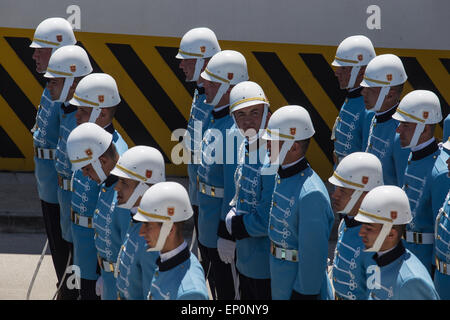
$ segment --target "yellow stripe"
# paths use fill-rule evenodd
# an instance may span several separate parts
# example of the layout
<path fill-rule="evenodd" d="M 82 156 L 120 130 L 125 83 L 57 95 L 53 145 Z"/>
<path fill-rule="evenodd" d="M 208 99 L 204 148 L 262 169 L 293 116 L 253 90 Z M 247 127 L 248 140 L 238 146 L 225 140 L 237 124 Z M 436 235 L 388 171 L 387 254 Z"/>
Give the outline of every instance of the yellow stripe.
<path fill-rule="evenodd" d="M 420 122 L 423 123 L 426 121 L 424 120 L 423 120 L 402 110 L 398 108 L 397 108 L 396 112 L 397 112 L 411 118 Z"/>
<path fill-rule="evenodd" d="M 147 178 L 144 177 L 118 164 L 116 164 L 116 167 L 127 173 L 136 177 L 141 180 L 146 181 L 147 181 Z"/>
<path fill-rule="evenodd" d="M 353 186 L 360 188 L 364 188 L 364 185 L 363 185 L 349 181 L 345 179 L 340 176 L 335 172 L 334 171 L 333 176 L 336 178 L 340 181 Z"/>
<path fill-rule="evenodd" d="M 345 59 L 340 58 L 336 56 L 335 55 L 335 60 L 342 61 L 340 62 L 354 63 L 358 63 L 358 61 Z"/>
<path fill-rule="evenodd" d="M 212 73 L 207 69 L 205 67 L 205 72 L 212 77 L 224 82 L 229 83 L 230 83 L 230 81 L 226 79 L 220 77 Z"/>
<path fill-rule="evenodd" d="M 203 57 L 203 54 L 199 54 L 187 52 L 180 49 L 179 48 L 179 53 L 192 56 L 197 57 Z"/>
<path fill-rule="evenodd" d="M 277 136 L 293 140 L 296 138 L 293 136 L 286 135 L 278 132 L 272 132 L 271 130 L 267 129 L 266 129 L 269 134 L 272 135 L 277 135 Z"/>
<path fill-rule="evenodd" d="M 55 45 L 53 46 L 58 46 L 61 44 L 53 42 L 41 39 L 35 38 L 34 37 L 33 41 L 41 42 L 46 44 Z"/>
<path fill-rule="evenodd" d="M 168 217 L 159 215 L 146 212 L 139 208 L 138 207 L 138 212 L 139 212 L 145 216 L 152 218 L 168 221 L 172 220 Z"/>
<path fill-rule="evenodd" d="M 93 158 L 90 156 L 85 158 L 74 160 L 70 160 L 72 164 L 73 163 L 77 163 L 89 160 L 90 160 Z"/>
<path fill-rule="evenodd" d="M 269 103 L 267 99 L 256 97 L 254 98 L 249 98 L 238 101 L 231 105 L 230 109 L 232 110 L 233 109 L 238 105 L 246 102 L 253 101 L 260 101 L 264 102 Z"/>
<path fill-rule="evenodd" d="M 363 77 L 365 81 L 366 80 L 367 80 L 375 83 L 389 85 L 390 83 L 391 82 L 382 81 L 369 78 L 365 76 Z"/>
<path fill-rule="evenodd" d="M 90 104 L 95 106 L 99 106 L 99 104 L 88 100 L 84 99 L 80 97 L 75 94 L 73 94 L 73 97 L 78 100 L 82 102 Z"/>
<path fill-rule="evenodd" d="M 52 68 L 47 68 L 47 71 L 55 74 L 68 76 L 72 77 L 73 75 L 72 73 L 68 73 L 55 70 L 51 69 Z"/>
<path fill-rule="evenodd" d="M 359 208 L 358 213 L 363 215 L 369 217 L 380 220 L 392 223 L 394 221 L 391 219 L 383 217 L 373 214 L 367 212 L 360 209 Z"/>

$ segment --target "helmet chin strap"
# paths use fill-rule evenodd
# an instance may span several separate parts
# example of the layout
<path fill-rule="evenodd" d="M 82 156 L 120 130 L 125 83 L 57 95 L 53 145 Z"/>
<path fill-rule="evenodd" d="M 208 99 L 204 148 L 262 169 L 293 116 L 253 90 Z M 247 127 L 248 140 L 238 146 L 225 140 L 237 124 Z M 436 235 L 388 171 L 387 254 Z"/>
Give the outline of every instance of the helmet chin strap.
<path fill-rule="evenodd" d="M 380 249 L 389 233 L 393 225 L 392 223 L 385 223 L 382 228 L 379 234 L 372 247 L 364 250 L 364 252 L 376 252 L 380 251 Z"/>
<path fill-rule="evenodd" d="M 198 81 L 200 75 L 202 70 L 203 65 L 204 67 L 204 61 L 206 61 L 202 58 L 196 60 L 196 62 L 193 77 L 188 81 Z"/>
<path fill-rule="evenodd" d="M 74 77 L 69 77 L 64 79 L 65 80 L 64 83 L 60 96 L 56 101 L 59 102 L 64 102 L 68 99 L 67 98 L 70 88 L 72 85 L 74 81 Z"/>
<path fill-rule="evenodd" d="M 419 123 L 417 123 L 416 126 L 413 136 L 411 139 L 410 144 L 407 146 L 401 148 L 411 148 L 417 146 L 419 139 L 425 128 L 425 124 Z"/>
<path fill-rule="evenodd" d="M 350 78 L 347 87 L 347 89 L 350 89 L 354 87 L 355 85 L 356 79 L 359 73 L 361 67 L 359 66 L 353 66 L 351 72 Z"/>
<path fill-rule="evenodd" d="M 173 222 L 171 221 L 166 221 L 165 223 L 164 221 L 161 227 L 157 242 L 155 246 L 155 247 L 147 249 L 147 252 L 156 251 L 161 251 L 163 248 L 167 238 L 173 225 Z"/>
<path fill-rule="evenodd" d="M 101 112 L 101 108 L 99 107 L 93 107 L 90 115 L 89 122 L 91 123 L 95 123 L 99 116 Z"/>
<path fill-rule="evenodd" d="M 92 164 L 93 168 L 98 176 L 100 180 L 100 181 L 99 185 L 103 183 L 106 179 L 107 177 L 103 170 L 101 166 L 100 161 L 98 158 L 97 160 L 93 161 Z"/>
<path fill-rule="evenodd" d="M 212 102 L 210 103 L 209 104 L 213 106 L 217 106 L 218 102 L 219 103 L 223 96 L 226 92 L 229 89 L 230 85 L 226 83 L 222 83 L 219 88 Z"/>
<path fill-rule="evenodd" d="M 390 89 L 390 87 L 382 87 L 379 94 L 377 101 L 374 107 L 369 110 L 376 112 L 377 112 L 380 110 L 385 98 L 387 95 Z"/>
<path fill-rule="evenodd" d="M 138 199 L 142 196 L 149 187 L 148 185 L 142 182 L 138 182 L 140 183 L 137 185 L 132 193 L 128 199 L 124 204 L 117 205 L 117 207 L 126 209 L 130 209 L 134 207 L 134 205 Z"/>
<path fill-rule="evenodd" d="M 284 141 L 284 143 L 275 161 L 271 162 L 270 166 L 261 168 L 261 174 L 264 175 L 271 175 L 276 173 L 279 167 L 283 162 L 288 152 L 291 148 L 293 145 L 295 141 Z"/>
<path fill-rule="evenodd" d="M 352 209 L 353 209 L 363 192 L 363 191 L 355 189 L 346 205 L 342 210 L 337 212 L 337 213 L 346 214 L 350 213 Z"/>

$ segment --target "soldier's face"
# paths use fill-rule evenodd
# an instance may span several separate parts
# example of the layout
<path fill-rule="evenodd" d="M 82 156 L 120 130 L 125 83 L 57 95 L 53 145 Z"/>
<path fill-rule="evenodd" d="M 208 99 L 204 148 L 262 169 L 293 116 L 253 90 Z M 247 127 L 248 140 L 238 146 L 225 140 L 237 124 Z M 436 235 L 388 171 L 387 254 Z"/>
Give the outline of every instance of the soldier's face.
<path fill-rule="evenodd" d="M 211 103 L 215 97 L 221 84 L 222 83 L 217 82 L 213 82 L 202 78 L 202 82 L 205 90 L 206 99 L 206 103 Z"/>
<path fill-rule="evenodd" d="M 92 180 L 97 181 L 95 182 L 100 183 L 101 181 L 93 167 L 92 164 L 90 164 L 83 167 L 82 166 L 82 171 L 83 175 L 88 177 Z"/>
<path fill-rule="evenodd" d="M 363 223 L 359 232 L 359 236 L 361 237 L 363 242 L 366 249 L 371 248 L 374 244 L 381 230 L 383 225 L 382 224 L 372 223 Z"/>
<path fill-rule="evenodd" d="M 162 223 L 158 222 L 143 222 L 141 228 L 139 232 L 139 235 L 144 238 L 149 248 L 152 248 L 156 246 L 162 225 Z"/>
<path fill-rule="evenodd" d="M 191 81 L 193 77 L 195 69 L 196 59 L 181 59 L 179 66 L 180 69 L 182 69 L 186 77 L 186 80 L 184 81 Z"/>
<path fill-rule="evenodd" d="M 117 192 L 117 204 L 121 205 L 127 202 L 131 195 L 135 189 L 139 182 L 135 180 L 119 177 L 118 182 L 117 182 L 115 187 L 114 188 Z M 137 202 L 138 204 L 139 202 L 139 198 Z"/>
<path fill-rule="evenodd" d="M 348 85 L 348 83 L 350 79 L 352 67 L 350 66 L 344 66 L 340 67 L 335 67 L 335 71 L 334 72 L 336 77 L 337 77 L 340 88 L 341 89 L 346 89 Z"/>
<path fill-rule="evenodd" d="M 381 90 L 381 87 L 364 87 L 361 93 L 362 94 L 364 98 L 364 103 L 367 110 L 368 108 L 368 110 L 374 107 L 377 101 L 379 94 Z"/>
<path fill-rule="evenodd" d="M 260 104 L 246 108 L 240 109 L 233 113 L 236 121 L 237 125 L 243 134 L 245 136 L 250 137 L 256 134 L 260 128 L 264 111 L 264 104 Z"/>
<path fill-rule="evenodd" d="M 336 186 L 334 191 L 331 197 L 333 211 L 336 212 L 343 210 L 349 201 L 354 191 L 353 189 L 346 188 L 344 187 Z"/>
<path fill-rule="evenodd" d="M 39 73 L 44 73 L 47 69 L 49 60 L 51 56 L 52 52 L 52 48 L 35 48 L 32 57 L 36 64 L 36 71 Z"/>
<path fill-rule="evenodd" d="M 92 108 L 88 107 L 79 106 L 77 111 L 75 115 L 76 119 L 77 125 L 88 122 L 89 121 L 92 110 Z"/>
<path fill-rule="evenodd" d="M 64 85 L 65 79 L 66 78 L 50 78 L 48 82 L 47 83 L 47 88 L 53 101 L 59 99 Z"/>
<path fill-rule="evenodd" d="M 399 133 L 400 143 L 402 147 L 405 147 L 409 145 L 414 134 L 416 127 L 416 123 L 404 122 L 400 122 L 399 126 L 397 127 L 396 132 Z"/>

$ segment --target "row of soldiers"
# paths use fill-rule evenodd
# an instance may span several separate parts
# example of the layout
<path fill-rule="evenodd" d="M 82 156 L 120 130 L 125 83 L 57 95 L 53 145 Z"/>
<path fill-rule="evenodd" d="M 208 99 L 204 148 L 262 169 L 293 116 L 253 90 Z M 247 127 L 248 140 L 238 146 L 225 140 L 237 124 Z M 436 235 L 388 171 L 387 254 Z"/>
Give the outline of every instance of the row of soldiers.
<path fill-rule="evenodd" d="M 165 181 L 164 157 L 156 148 L 144 146 L 129 148 L 111 123 L 120 104 L 120 95 L 115 80 L 107 74 L 93 73 L 87 54 L 76 42 L 71 26 L 62 18 L 49 18 L 36 28 L 32 44 L 37 71 L 49 80 L 41 99 L 34 130 L 35 171 L 49 243 L 60 287 L 59 299 L 208 299 L 207 278 L 212 298 L 219 299 L 325 299 L 409 298 L 428 299 L 448 297 L 448 237 L 447 224 L 449 179 L 447 169 L 449 142 L 439 146 L 433 136 L 435 127 L 442 119 L 439 101 L 431 91 L 415 90 L 399 101 L 407 76 L 400 59 L 393 55 L 376 56 L 371 41 L 363 36 L 349 37 L 340 44 L 333 63 L 341 88 L 349 91 L 333 129 L 335 171 L 329 181 L 336 187 L 331 200 L 324 184 L 304 157 L 315 131 L 306 108 L 294 105 L 281 107 L 271 115 L 268 99 L 259 85 L 249 80 L 245 56 L 234 50 L 221 50 L 215 34 L 209 28 L 195 28 L 183 35 L 177 57 L 187 80 L 197 83 L 183 146 L 189 154 L 189 193 L 179 184 Z M 334 220 L 333 210 L 343 214 L 331 275 L 327 274 L 328 240 Z M 191 253 L 182 235 L 183 222 L 192 217 L 194 221 L 200 261 Z M 75 290 L 64 280 L 68 264 L 80 267 L 80 286 Z M 241 136 L 236 149 L 225 142 L 217 144 L 217 133 L 226 138 L 234 132 Z M 216 160 L 230 155 L 232 160 L 225 163 Z"/>

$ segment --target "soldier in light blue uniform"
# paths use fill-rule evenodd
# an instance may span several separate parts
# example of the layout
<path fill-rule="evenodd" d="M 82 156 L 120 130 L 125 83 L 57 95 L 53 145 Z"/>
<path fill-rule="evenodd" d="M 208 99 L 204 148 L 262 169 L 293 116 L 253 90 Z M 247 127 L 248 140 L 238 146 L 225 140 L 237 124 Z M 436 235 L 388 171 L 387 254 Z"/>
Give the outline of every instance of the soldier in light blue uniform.
<path fill-rule="evenodd" d="M 404 244 L 406 248 L 413 252 L 433 276 L 435 271 L 432 266 L 434 262 L 433 246 L 434 240 L 434 224 L 438 211 L 441 207 L 450 186 L 445 162 L 437 161 L 441 151 L 434 136 L 435 127 L 442 119 L 441 106 L 438 98 L 433 92 L 425 90 L 416 90 L 407 94 L 401 101 L 393 117 L 401 122 L 397 130 L 400 135 L 400 141 L 403 148 L 411 148 L 411 153 L 405 173 L 403 189 L 409 198 L 412 217 L 412 221 L 408 224 L 404 238 Z"/>
<path fill-rule="evenodd" d="M 139 234 L 145 238 L 150 251 L 161 252 L 157 262 L 157 266 L 147 298 L 151 300 L 208 300 L 208 293 L 206 285 L 204 272 L 201 265 L 195 256 L 190 252 L 186 242 L 183 237 L 183 222 L 189 219 L 193 214 L 187 191 L 183 186 L 175 182 L 160 182 L 150 187 L 144 194 L 139 204 L 138 212 L 133 218 L 144 223 Z"/>
<path fill-rule="evenodd" d="M 364 245 L 359 233 L 362 224 L 354 219 L 360 206 L 361 202 L 369 191 L 374 188 L 383 184 L 383 176 L 381 163 L 377 157 L 369 153 L 355 152 L 345 157 L 338 165 L 332 176 L 328 179 L 335 187 L 332 197 L 332 206 L 336 213 L 343 213 L 343 219 L 339 225 L 338 234 L 338 238 L 333 261 L 332 278 L 335 295 L 335 300 L 367 300 L 368 296 L 368 292 L 366 284 L 366 269 L 375 262 L 372 259 L 371 254 L 364 252 Z"/>
<path fill-rule="evenodd" d="M 155 148 L 144 146 L 135 146 L 127 151 L 121 156 L 111 174 L 119 177 L 119 180 L 115 188 L 117 192 L 118 207 L 130 210 L 133 217 L 136 213 L 142 196 L 149 187 L 154 184 L 165 181 L 165 168 L 164 159 L 161 153 Z M 131 218 L 129 227 L 122 246 L 119 253 L 116 268 L 117 299 L 122 300 L 144 300 L 150 288 L 151 281 L 156 267 L 156 261 L 159 256 L 157 251 L 147 252 L 147 245 L 145 239 L 139 235 L 139 233 L 142 223 Z"/>
<path fill-rule="evenodd" d="M 368 300 L 435 300 L 439 299 L 432 280 L 427 270 L 417 257 L 410 251 L 404 247 L 401 238 L 406 226 L 412 219 L 408 197 L 402 189 L 396 186 L 381 186 L 373 189 L 366 195 L 355 219 L 363 223 L 360 231 L 360 235 L 367 251 L 376 252 L 373 257 L 376 264 L 367 268 L 367 286 L 370 291 Z"/>
<path fill-rule="evenodd" d="M 439 211 L 435 221 L 435 229 L 434 233 L 435 237 L 434 244 L 434 262 L 436 268 L 434 274 L 434 283 L 437 291 L 443 300 L 450 300 L 450 216 L 450 192 L 448 192 L 442 206 Z M 443 144 L 443 148 L 437 162 L 445 163 L 447 166 L 447 184 L 450 180 L 450 137 L 448 137 L 446 142 Z"/>
<path fill-rule="evenodd" d="M 74 246 L 74 263 L 80 267 L 81 275 L 81 285 L 80 296 L 81 300 L 93 300 L 98 298 L 95 291 L 96 283 L 98 277 L 97 250 L 95 246 L 94 235 L 95 232 L 93 223 L 94 211 L 96 207 L 100 188 L 96 181 L 92 180 L 89 176 L 85 176 L 81 170 L 77 170 L 74 174 L 73 181 L 72 209 L 71 214 L 72 226 L 71 224 Z M 94 73 L 82 79 L 76 89 L 71 104 L 77 106 L 76 121 L 77 125 L 87 122 L 91 122 L 97 124 L 113 135 L 113 142 L 120 156 L 128 148 L 120 134 L 114 129 L 112 122 L 115 112 L 120 101 L 120 96 L 115 81 L 111 76 L 104 74 Z"/>
<path fill-rule="evenodd" d="M 366 110 L 361 92 L 363 88 L 360 86 L 367 64 L 376 56 L 375 51 L 370 39 L 361 35 L 356 35 L 344 39 L 338 46 L 335 58 L 331 65 L 335 67 L 335 74 L 339 82 L 340 89 L 347 89 L 347 96 L 343 105 L 342 105 L 332 131 L 332 135 L 331 139 L 334 140 L 334 158 L 336 166 L 342 158 L 351 153 L 365 150 L 365 144 L 367 141 L 371 121 L 374 115 L 372 111 Z"/>
<path fill-rule="evenodd" d="M 273 175 L 261 175 L 261 167 L 269 161 L 267 154 L 266 141 L 259 138 L 266 126 L 269 109 L 269 103 L 261 87 L 256 83 L 249 81 L 245 81 L 236 85 L 230 93 L 230 109 L 237 127 L 245 138 L 240 147 L 238 156 L 239 164 L 235 174 L 236 186 L 236 193 L 231 203 L 232 207 L 225 219 L 227 231 L 236 241 L 236 249 L 223 252 L 218 247 L 221 260 L 233 265 L 236 260 L 236 267 L 239 273 L 239 291 L 241 300 L 270 300 L 271 296 L 270 281 L 269 253 L 270 243 L 267 233 L 268 225 L 268 217 L 275 180 Z"/>
<path fill-rule="evenodd" d="M 370 61 L 366 69 L 364 77 L 360 85 L 364 87 L 362 93 L 367 110 L 375 111 L 375 115 L 370 126 L 369 136 L 366 145 L 366 151 L 375 155 L 380 159 L 383 167 L 384 183 L 387 185 L 396 185 L 401 187 L 403 184 L 403 176 L 406 166 L 409 153 L 409 149 L 401 149 L 399 138 L 395 131 L 399 123 L 392 117 L 396 110 L 403 88 L 403 84 L 407 81 L 407 76 L 400 58 L 391 54 L 385 54 L 376 57 Z"/>
<path fill-rule="evenodd" d="M 92 223 L 95 230 L 95 245 L 97 249 L 98 256 L 98 260 L 101 270 L 101 277 L 97 280 L 99 288 L 101 289 L 101 296 L 103 300 L 109 300 L 117 298 L 115 277 L 114 279 L 115 264 L 120 247 L 123 242 L 130 219 L 129 211 L 116 207 L 117 199 L 117 193 L 114 189 L 118 177 L 109 174 L 114 167 L 119 157 L 118 149 L 122 152 L 126 148 L 126 144 L 116 146 L 113 142 L 113 135 L 97 125 L 93 123 L 88 122 L 80 125 L 72 131 L 68 139 L 68 152 L 74 170 L 82 169 L 84 175 L 88 176 L 100 185 L 100 191 Z"/>
<path fill-rule="evenodd" d="M 194 224 L 197 238 L 198 236 L 198 200 L 197 171 L 201 153 L 200 146 L 209 118 L 213 106 L 205 103 L 206 96 L 203 88 L 199 80 L 200 74 L 204 69 L 212 56 L 221 50 L 218 42 L 216 36 L 213 31 L 207 28 L 195 28 L 188 31 L 181 40 L 179 51 L 176 58 L 181 60 L 179 66 L 185 74 L 187 82 L 196 82 L 197 86 L 194 93 L 194 97 L 192 101 L 186 136 L 184 138 L 183 142 L 189 154 L 190 161 L 188 165 L 189 189 L 189 194 L 194 213 Z"/>
<path fill-rule="evenodd" d="M 56 101 L 58 97 L 56 91 L 53 98 L 47 86 L 42 93 L 37 112 L 35 125 L 32 130 L 33 138 L 35 173 L 39 198 L 40 199 L 49 246 L 58 281 L 62 280 L 66 267 L 70 249 L 68 243 L 62 238 L 60 222 L 60 214 L 57 193 L 57 173 L 55 169 L 55 161 L 59 130 L 59 107 L 62 101 Z M 76 41 L 71 25 L 64 18 L 48 18 L 41 22 L 36 29 L 30 47 L 34 49 L 32 57 L 36 64 L 36 72 L 45 73 L 52 53 L 58 48 L 68 45 L 74 45 Z M 64 285 L 58 298 L 65 299 L 72 299 L 73 295 L 67 291 Z"/>
<path fill-rule="evenodd" d="M 312 122 L 308 113 L 303 107 L 293 105 L 283 107 L 274 112 L 269 121 L 266 132 L 263 138 L 269 140 L 268 146 L 271 162 L 275 168 L 279 165 L 271 207 L 268 233 L 271 243 L 270 267 L 272 299 L 278 300 L 295 299 L 327 299 L 332 297 L 331 286 L 327 273 L 328 240 L 334 220 L 333 214 L 327 190 L 319 176 L 313 171 L 305 157 L 310 138 L 315 134 Z"/>
<path fill-rule="evenodd" d="M 229 112 L 229 94 L 232 88 L 240 82 L 248 80 L 247 65 L 244 56 L 237 51 L 225 50 L 214 55 L 201 75 L 201 82 L 205 87 L 206 103 L 214 106 L 208 121 L 208 125 L 201 145 L 202 155 L 201 163 L 198 168 L 198 201 L 199 205 L 198 232 L 198 240 L 203 266 L 208 277 L 211 290 L 214 296 L 217 290 L 217 299 L 231 300 L 235 298 L 236 291 L 233 285 L 238 275 L 232 273 L 232 268 L 230 264 L 226 264 L 220 259 L 217 247 L 221 246 L 233 249 L 234 243 L 226 230 L 225 217 L 231 208 L 229 204 L 235 193 L 234 178 L 234 173 L 236 169 L 237 149 L 239 142 L 235 145 L 234 138 L 229 139 L 232 135 L 234 122 Z"/>

